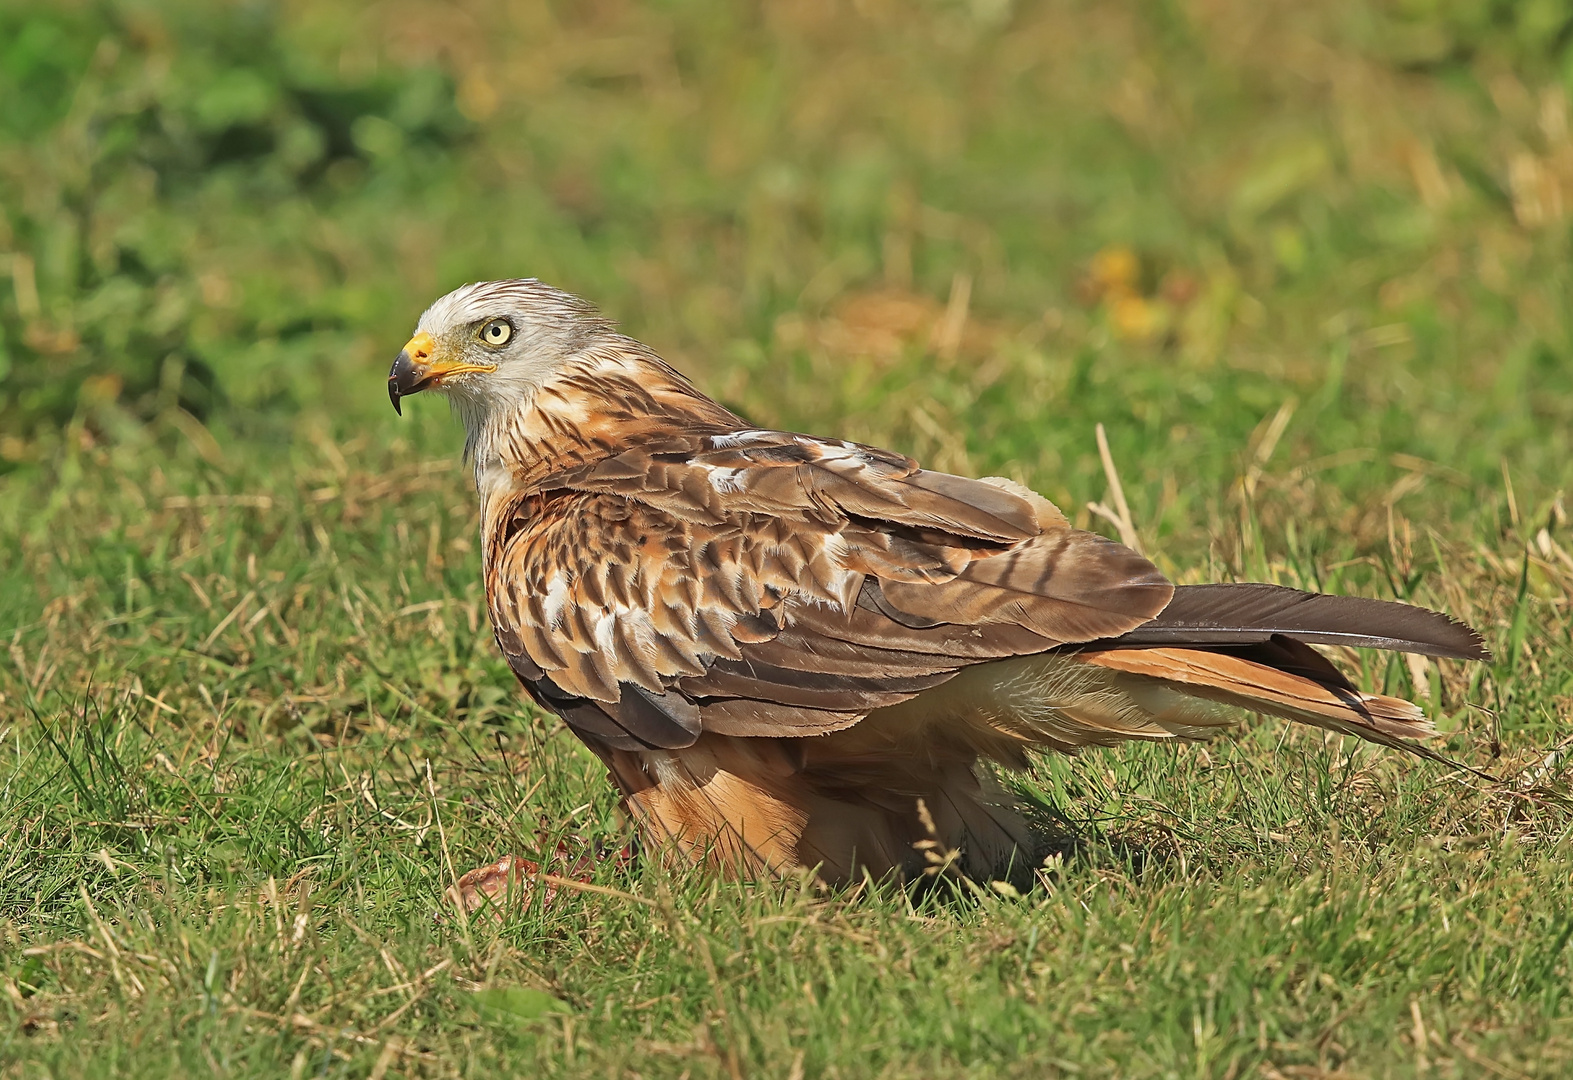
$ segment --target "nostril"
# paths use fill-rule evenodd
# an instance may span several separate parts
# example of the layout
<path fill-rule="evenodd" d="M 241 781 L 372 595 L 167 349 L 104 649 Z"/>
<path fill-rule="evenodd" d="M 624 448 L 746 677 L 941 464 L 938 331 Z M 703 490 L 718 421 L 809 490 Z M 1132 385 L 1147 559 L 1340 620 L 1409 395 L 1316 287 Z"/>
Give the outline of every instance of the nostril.
<path fill-rule="evenodd" d="M 428 332 L 419 331 L 407 342 L 403 350 L 412 362 L 421 362 L 430 359 L 435 352 L 436 342 Z"/>

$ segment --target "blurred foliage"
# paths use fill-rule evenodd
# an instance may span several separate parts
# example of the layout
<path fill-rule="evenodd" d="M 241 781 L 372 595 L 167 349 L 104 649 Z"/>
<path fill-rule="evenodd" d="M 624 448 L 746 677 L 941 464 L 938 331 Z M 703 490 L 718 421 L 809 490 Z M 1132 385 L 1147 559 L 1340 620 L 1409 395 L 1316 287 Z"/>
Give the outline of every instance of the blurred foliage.
<path fill-rule="evenodd" d="M 1564 79 L 1573 79 L 1573 9 L 1562 0 L 1397 0 L 1375 11 L 1364 42 L 1374 55 L 1401 65 L 1423 69 L 1454 62 L 1484 60 L 1489 64 L 1517 68 L 1539 76 L 1561 74 Z"/>
<path fill-rule="evenodd" d="M 0 306 L 0 425 L 20 431 L 68 421 L 83 403 L 117 401 L 139 419 L 176 406 L 204 419 L 230 395 L 241 405 L 299 407 L 288 379 L 244 379 L 241 341 L 331 332 L 343 318 L 330 310 L 293 311 L 239 302 L 230 279 L 247 271 L 228 262 L 221 247 L 236 223 L 253 229 L 366 183 L 372 173 L 402 179 L 464 138 L 466 125 L 454 106 L 451 81 L 433 67 L 346 74 L 291 46 L 268 5 L 22 4 L 0 7 L 0 251 L 12 285 L 9 303 Z"/>
<path fill-rule="evenodd" d="M 590 296 L 760 423 L 828 426 L 914 451 L 943 468 L 1011 469 L 1075 503 L 1101 481 L 1085 418 L 1106 419 L 1117 454 L 1200 475 L 1225 467 L 1287 398 L 1302 403 L 1283 445 L 1308 458 L 1356 445 L 1438 461 L 1479 483 L 1497 476 L 1504 455 L 1546 479 L 1573 455 L 1567 211 L 1573 204 L 1573 142 L 1568 138 L 1569 14 L 1564 4 L 1463 0 L 1299 4 L 1204 0 L 1127 7 L 1072 0 L 726 4 L 504 3 L 393 5 L 14 0 L 0 21 L 0 428 L 0 469 L 49 459 L 65 428 L 116 442 L 153 417 L 277 443 L 311 415 L 343 434 L 379 407 L 378 371 L 426 301 L 466 279 L 533 274 Z"/>

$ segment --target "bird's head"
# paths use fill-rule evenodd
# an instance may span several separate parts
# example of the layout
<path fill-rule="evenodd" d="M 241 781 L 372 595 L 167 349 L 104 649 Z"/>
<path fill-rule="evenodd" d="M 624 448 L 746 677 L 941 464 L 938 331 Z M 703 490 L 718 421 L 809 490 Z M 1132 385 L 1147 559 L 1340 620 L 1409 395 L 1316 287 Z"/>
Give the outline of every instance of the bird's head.
<path fill-rule="evenodd" d="M 611 326 L 588 302 L 529 278 L 467 284 L 435 301 L 420 318 L 416 331 L 395 359 L 388 378 L 389 395 L 396 410 L 401 412 L 401 398 L 428 389 L 445 393 L 472 433 L 490 416 L 523 403 Z"/>

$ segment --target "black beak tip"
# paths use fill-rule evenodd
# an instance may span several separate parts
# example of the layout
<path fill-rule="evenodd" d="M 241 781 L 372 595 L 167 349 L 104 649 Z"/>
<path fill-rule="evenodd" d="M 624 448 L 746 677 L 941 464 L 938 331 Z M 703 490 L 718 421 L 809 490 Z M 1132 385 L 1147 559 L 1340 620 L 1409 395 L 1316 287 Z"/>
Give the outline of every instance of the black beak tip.
<path fill-rule="evenodd" d="M 419 360 L 411 357 L 407 351 L 401 351 L 393 363 L 388 376 L 388 388 L 390 400 L 396 412 L 402 415 L 401 398 L 420 392 L 434 382 L 428 367 L 424 362 L 424 353 Z"/>
<path fill-rule="evenodd" d="M 402 416 L 401 396 L 415 389 L 414 371 L 411 359 L 406 351 L 401 350 L 390 368 L 388 379 L 388 394 L 396 413 Z"/>

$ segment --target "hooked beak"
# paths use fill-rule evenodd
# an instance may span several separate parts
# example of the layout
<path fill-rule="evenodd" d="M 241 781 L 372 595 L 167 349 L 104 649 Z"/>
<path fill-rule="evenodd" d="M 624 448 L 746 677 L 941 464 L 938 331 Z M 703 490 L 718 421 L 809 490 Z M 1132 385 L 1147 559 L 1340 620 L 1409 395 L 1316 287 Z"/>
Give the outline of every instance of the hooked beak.
<path fill-rule="evenodd" d="M 402 415 L 401 398 L 440 384 L 445 377 L 473 372 L 486 373 L 496 370 L 496 364 L 473 364 L 460 361 L 455 362 L 433 357 L 438 345 L 429 333 L 422 331 L 416 333 L 399 353 L 393 364 L 388 377 L 388 390 L 391 402 L 396 412 Z"/>

